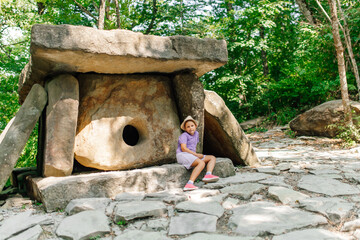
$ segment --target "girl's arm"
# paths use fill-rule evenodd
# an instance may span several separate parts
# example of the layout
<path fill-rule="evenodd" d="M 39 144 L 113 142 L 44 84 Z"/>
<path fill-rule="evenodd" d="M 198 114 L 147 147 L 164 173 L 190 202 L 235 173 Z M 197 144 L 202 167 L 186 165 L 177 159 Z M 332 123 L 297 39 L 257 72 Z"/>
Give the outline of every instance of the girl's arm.
<path fill-rule="evenodd" d="M 202 154 L 194 152 L 187 148 L 186 144 L 184 143 L 182 144 L 180 144 L 182 152 L 187 152 L 199 158 L 200 159 L 201 159 L 205 156 Z"/>

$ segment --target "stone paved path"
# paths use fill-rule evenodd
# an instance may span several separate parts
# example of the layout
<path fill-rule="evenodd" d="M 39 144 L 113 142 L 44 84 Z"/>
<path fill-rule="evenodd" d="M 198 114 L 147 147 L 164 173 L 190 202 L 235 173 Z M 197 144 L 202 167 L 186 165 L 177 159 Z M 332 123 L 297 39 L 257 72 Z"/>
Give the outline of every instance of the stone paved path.
<path fill-rule="evenodd" d="M 157 240 L 172 239 L 203 240 L 262 239 L 283 240 L 360 239 L 360 189 L 357 185 L 360 181 L 360 146 L 345 150 L 338 147 L 334 140 L 323 138 L 312 138 L 306 137 L 288 138 L 279 127 L 264 133 L 254 133 L 249 136 L 262 163 L 261 168 L 255 169 L 247 167 L 237 168 L 235 176 L 221 179 L 216 183 L 204 185 L 200 182 L 196 183 L 201 189 L 186 193 L 179 189 L 175 191 L 146 194 L 142 193 L 133 194 L 127 193 L 120 194 L 113 200 L 104 198 L 94 199 L 80 199 L 71 201 L 66 209 L 51 213 L 45 213 L 42 206 L 22 198 L 7 199 L 6 203 L 0 208 L 0 239 L 134 239 L 139 240 L 146 239 Z"/>

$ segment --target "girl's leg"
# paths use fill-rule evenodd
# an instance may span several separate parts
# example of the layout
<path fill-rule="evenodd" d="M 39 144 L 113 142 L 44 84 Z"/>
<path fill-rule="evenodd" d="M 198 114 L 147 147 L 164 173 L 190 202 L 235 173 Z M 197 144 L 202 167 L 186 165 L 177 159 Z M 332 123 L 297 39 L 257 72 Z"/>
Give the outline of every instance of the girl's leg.
<path fill-rule="evenodd" d="M 194 168 L 191 175 L 189 180 L 193 181 L 194 182 L 204 168 L 205 167 L 205 163 L 204 160 L 197 159 L 192 163 L 191 167 L 195 167 Z"/>
<path fill-rule="evenodd" d="M 216 158 L 214 156 L 210 155 L 206 155 L 203 161 L 207 164 L 207 172 L 211 172 L 211 174 L 215 166 L 216 160 Z"/>

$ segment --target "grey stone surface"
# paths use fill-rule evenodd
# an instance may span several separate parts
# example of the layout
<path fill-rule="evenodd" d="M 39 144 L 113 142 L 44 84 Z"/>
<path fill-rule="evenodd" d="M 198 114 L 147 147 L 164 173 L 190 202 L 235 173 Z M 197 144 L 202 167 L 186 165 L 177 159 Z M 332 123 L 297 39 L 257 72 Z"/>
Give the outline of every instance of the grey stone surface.
<path fill-rule="evenodd" d="M 260 184 L 272 185 L 276 186 L 289 187 L 291 186 L 287 184 L 284 182 L 284 176 L 272 176 L 264 180 L 259 181 Z"/>
<path fill-rule="evenodd" d="M 92 210 L 97 210 L 105 212 L 106 207 L 108 206 L 111 201 L 111 199 L 107 198 L 84 198 L 82 199 L 75 199 L 70 201 L 70 202 L 65 209 L 65 211 L 68 215 L 72 215 L 83 211 Z"/>
<path fill-rule="evenodd" d="M 52 223 L 52 219 L 48 216 L 40 215 L 33 215 L 33 211 L 29 210 L 24 212 L 23 212 L 4 220 L 1 224 L 0 229 L 0 233 L 1 239 L 6 239 L 24 231 L 37 225 L 48 224 Z"/>
<path fill-rule="evenodd" d="M 341 171 L 334 169 L 328 169 L 324 168 L 326 169 L 317 169 L 309 171 L 311 174 L 318 175 L 323 175 L 336 174 L 340 174 L 341 172 Z"/>
<path fill-rule="evenodd" d="M 57 228 L 56 233 L 59 237 L 67 238 L 77 240 L 84 239 L 88 239 L 92 237 L 102 236 L 110 232 L 109 222 L 107 217 L 102 211 L 94 210 L 90 210 L 88 211 L 84 211 L 74 215 L 67 217 L 61 222 Z"/>
<path fill-rule="evenodd" d="M 30 240 L 38 240 L 38 239 L 40 235 L 43 231 L 42 227 L 40 225 L 36 225 L 33 227 L 28 229 L 23 232 L 20 233 L 15 236 L 8 239 L 9 240 L 25 240 L 23 239 Z"/>
<path fill-rule="evenodd" d="M 298 192 L 288 188 L 282 187 L 277 187 L 271 186 L 273 187 L 269 187 L 268 192 L 269 196 L 270 196 L 278 200 L 284 204 L 294 205 L 299 203 L 299 201 L 304 199 L 309 198 L 309 196 L 305 194 Z"/>
<path fill-rule="evenodd" d="M 241 198 L 246 200 L 250 198 L 253 194 L 258 193 L 262 190 L 266 188 L 264 185 L 256 183 L 245 183 L 243 184 L 233 185 L 220 189 L 221 193 L 228 193 L 232 195 L 235 195 Z"/>
<path fill-rule="evenodd" d="M 232 209 L 233 213 L 229 220 L 229 227 L 242 236 L 256 236 L 263 235 L 267 233 L 275 234 L 280 234 L 286 231 L 291 231 L 289 230 L 310 226 L 316 226 L 319 224 L 326 224 L 327 220 L 323 217 L 318 215 L 294 209 L 288 206 L 277 206 L 273 203 L 267 202 L 255 202 L 242 205 L 239 207 Z"/>
<path fill-rule="evenodd" d="M 137 230 L 126 230 L 121 234 L 114 238 L 114 240 L 157 240 L 169 240 L 171 239 L 166 236 L 166 232 L 153 232 Z"/>
<path fill-rule="evenodd" d="M 198 233 L 196 233 L 191 235 L 188 237 L 182 239 L 187 240 L 255 240 L 255 238 L 249 237 L 248 237 L 230 236 L 218 234 L 199 233 Z"/>
<path fill-rule="evenodd" d="M 342 231 L 353 231 L 360 228 L 360 220 L 359 218 L 354 220 L 346 222 L 345 222 L 341 230 Z"/>
<path fill-rule="evenodd" d="M 280 170 L 272 168 L 262 167 L 258 168 L 255 169 L 260 173 L 262 173 L 274 175 L 278 175 L 280 174 Z"/>
<path fill-rule="evenodd" d="M 184 235 L 199 232 L 215 232 L 216 230 L 217 217 L 215 216 L 199 213 L 183 213 L 171 218 L 169 229 L 169 233 L 168 233 L 170 236 L 175 235 Z"/>
<path fill-rule="evenodd" d="M 161 219 L 156 219 L 147 221 L 147 222 L 143 227 L 142 225 L 142 230 L 149 231 L 158 231 L 156 232 L 163 231 L 167 231 L 167 229 L 169 225 L 169 220 L 166 218 L 159 218 Z"/>
<path fill-rule="evenodd" d="M 144 199 L 145 198 L 145 194 L 140 192 L 140 193 L 135 192 L 133 193 L 124 192 L 117 195 L 116 194 L 115 201 L 140 201 Z"/>
<path fill-rule="evenodd" d="M 100 30 L 93 28 L 81 26 L 35 24 L 32 29 L 32 33 L 30 47 L 32 55 L 29 63 L 23 70 L 19 80 L 19 90 L 20 100 L 24 99 L 29 89 L 34 83 L 43 81 L 45 76 L 57 72 L 91 72 L 111 74 L 123 74 L 157 72 L 166 73 L 171 73 L 185 70 L 189 70 L 199 76 L 223 65 L 227 62 L 227 49 L 225 40 L 205 39 L 199 39 L 183 36 L 162 37 L 142 34 L 125 30 Z"/>
<path fill-rule="evenodd" d="M 230 185 L 233 184 L 245 183 L 250 182 L 255 182 L 266 179 L 272 177 L 271 175 L 260 173 L 251 173 L 248 172 L 244 173 L 236 173 L 236 175 L 225 179 L 219 179 L 219 181 L 215 183 L 210 183 L 204 186 L 204 188 L 217 189 L 225 187 Z"/>
<path fill-rule="evenodd" d="M 326 195 L 332 196 L 351 195 L 359 194 L 360 192 L 359 188 L 356 187 L 339 181 L 334 179 L 308 175 L 309 176 L 303 176 L 300 180 L 298 184 L 298 187 L 312 192 L 325 194 Z"/>
<path fill-rule="evenodd" d="M 317 198 L 312 198 L 300 200 L 300 205 L 304 207 L 306 210 L 314 212 L 318 212 L 329 218 L 331 221 L 337 223 L 341 221 L 345 218 L 349 216 L 356 204 L 348 202 L 346 200 L 339 198 L 335 198 L 315 197 Z"/>
<path fill-rule="evenodd" d="M 52 176 L 56 177 L 61 176 L 67 176 L 71 174 L 73 169 L 75 137 L 78 119 L 79 103 L 79 87 L 78 80 L 70 74 L 63 74 L 55 77 L 47 83 L 46 88 L 48 95 L 48 104 L 46 108 L 46 124 L 44 148 L 43 176 L 47 177 Z"/>
<path fill-rule="evenodd" d="M 27 142 L 29 137 L 37 122 L 46 104 L 47 100 L 47 94 L 43 87 L 37 84 L 32 87 L 32 88 L 26 100 L 20 108 L 13 119 L 9 122 L 4 130 L 0 136 L 0 191 L 2 190 L 11 174 L 20 155 Z"/>
<path fill-rule="evenodd" d="M 166 206 L 163 202 L 157 201 L 149 201 L 144 204 L 144 202 L 138 201 L 131 201 L 133 202 L 118 203 L 115 208 L 114 211 L 114 221 L 117 222 L 123 220 L 127 221 L 139 218 L 152 217 L 162 217 L 166 216 L 167 210 Z"/>
<path fill-rule="evenodd" d="M 169 204 L 176 204 L 187 200 L 187 197 L 183 194 L 177 194 L 165 192 L 159 192 L 157 193 L 152 193 L 146 194 L 145 199 L 145 201 L 162 201 Z"/>
<path fill-rule="evenodd" d="M 175 208 L 178 212 L 196 212 L 203 213 L 216 216 L 219 218 L 224 214 L 224 208 L 218 202 L 214 201 L 195 202 L 189 201 L 185 201 L 187 202 L 182 202 L 176 205 Z"/>
<path fill-rule="evenodd" d="M 295 231 L 285 234 L 273 237 L 273 240 L 305 240 L 303 239 L 310 240 L 348 240 L 352 239 L 348 236 L 342 236 L 341 234 L 332 232 L 324 229 L 305 229 L 307 230 L 303 230 Z"/>
<path fill-rule="evenodd" d="M 240 202 L 239 199 L 237 199 L 229 197 L 229 198 L 226 199 L 222 204 L 223 208 L 227 209 L 231 209 L 238 206 Z"/>

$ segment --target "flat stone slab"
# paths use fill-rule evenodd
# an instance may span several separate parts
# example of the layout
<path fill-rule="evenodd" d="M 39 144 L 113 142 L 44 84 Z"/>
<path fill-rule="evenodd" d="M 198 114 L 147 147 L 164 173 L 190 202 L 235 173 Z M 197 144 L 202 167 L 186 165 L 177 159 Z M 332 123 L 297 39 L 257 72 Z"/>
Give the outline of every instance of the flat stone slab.
<path fill-rule="evenodd" d="M 203 213 L 216 216 L 219 218 L 224 214 L 224 209 L 220 204 L 220 203 L 214 201 L 204 202 L 199 202 L 185 201 L 187 202 L 182 202 L 176 205 L 175 208 L 178 212 L 196 212 Z"/>
<path fill-rule="evenodd" d="M 256 170 L 260 173 L 262 173 L 274 175 L 278 175 L 280 174 L 280 170 L 279 169 L 269 168 L 263 167 L 259 167 L 261 168 L 256 168 Z"/>
<path fill-rule="evenodd" d="M 227 63 L 227 48 L 225 40 L 201 39 L 183 36 L 176 36 L 166 37 L 147 35 L 126 30 L 100 30 L 90 27 L 66 25 L 55 25 L 35 24 L 32 29 L 30 49 L 32 55 L 29 63 L 23 70 L 19 80 L 19 91 L 20 99 L 24 99 L 27 94 L 27 89 L 35 83 L 41 83 L 46 75 L 55 74 L 59 72 L 66 73 L 79 72 L 83 73 L 92 72 L 110 74 L 124 74 L 152 72 L 171 73 L 184 70 L 190 70 L 200 76 Z"/>
<path fill-rule="evenodd" d="M 151 201 L 144 203 L 146 202 L 140 201 L 133 201 L 131 202 L 119 203 L 115 206 L 114 211 L 114 219 L 115 223 L 119 221 L 123 221 L 123 220 L 127 221 L 139 218 L 152 217 L 162 217 L 166 216 L 167 211 L 167 207 L 166 206 L 163 202 L 157 201 Z"/>
<path fill-rule="evenodd" d="M 243 236 L 260 236 L 268 233 L 273 234 L 280 234 L 286 231 L 291 231 L 289 230 L 310 226 L 316 226 L 319 224 L 326 224 L 327 222 L 325 217 L 292 208 L 288 206 L 277 206 L 273 203 L 267 202 L 252 202 L 233 209 L 233 216 L 230 217 L 228 225 L 234 231 Z"/>
<path fill-rule="evenodd" d="M 338 233 L 331 232 L 327 230 L 323 229 L 308 229 L 304 230 L 296 231 L 281 235 L 272 237 L 272 240 L 305 240 L 303 239 L 310 240 L 348 240 L 352 239 L 351 237 L 342 235 Z"/>
<path fill-rule="evenodd" d="M 299 201 L 301 206 L 303 206 L 306 210 L 314 212 L 318 212 L 329 218 L 332 222 L 336 222 L 336 223 L 340 221 L 344 218 L 348 216 L 355 205 L 354 203 L 347 202 L 346 200 L 339 198 L 333 198 L 317 197 L 315 198 L 303 199 Z"/>
<path fill-rule="evenodd" d="M 68 215 L 72 215 L 83 211 L 93 210 L 97 210 L 104 211 L 111 201 L 111 199 L 107 198 L 84 198 L 82 199 L 74 199 L 70 201 L 70 202 L 65 209 L 65 211 Z"/>
<path fill-rule="evenodd" d="M 30 240 L 38 240 L 38 239 L 40 235 L 43 231 L 42 227 L 39 225 L 35 225 L 34 227 L 30 228 L 23 232 L 13 237 L 9 238 L 9 240 L 25 240 L 23 239 Z"/>
<path fill-rule="evenodd" d="M 234 184 L 244 183 L 251 182 L 255 182 L 266 179 L 272 177 L 271 175 L 260 173 L 251 173 L 248 172 L 244 173 L 236 173 L 236 175 L 234 176 L 223 179 L 219 179 L 219 181 L 215 183 L 210 183 L 205 185 L 204 188 L 214 189 L 218 189 Z"/>
<path fill-rule="evenodd" d="M 183 213 L 171 218 L 168 235 L 184 235 L 199 232 L 215 232 L 216 230 L 217 217 L 215 216 L 210 215 L 201 213 Z"/>
<path fill-rule="evenodd" d="M 298 203 L 299 203 L 299 201 L 304 199 L 309 198 L 309 196 L 305 194 L 295 191 L 289 188 L 281 187 L 277 187 L 271 186 L 273 187 L 269 187 L 268 192 L 269 195 L 277 200 L 278 200 L 284 204 L 287 204 L 294 205 Z"/>
<path fill-rule="evenodd" d="M 298 185 L 299 188 L 307 190 L 312 192 L 319 193 L 331 196 L 352 195 L 359 194 L 360 192 L 359 188 L 356 187 L 339 181 L 334 179 L 308 175 L 302 177 L 299 182 Z"/>
<path fill-rule="evenodd" d="M 261 184 L 255 183 L 245 183 L 243 184 L 233 185 L 220 189 L 221 193 L 229 193 L 229 194 L 238 196 L 241 198 L 246 200 L 250 198 L 253 194 L 258 193 L 262 190 L 266 188 L 266 186 Z"/>
<path fill-rule="evenodd" d="M 171 240 L 171 238 L 166 237 L 166 232 L 153 232 L 137 230 L 126 230 L 121 234 L 114 238 L 114 240 L 126 240 L 124 239 L 131 240 Z"/>
<path fill-rule="evenodd" d="M 64 209 L 72 199 L 87 198 L 100 198 L 104 197 L 113 199 L 119 194 L 125 192 L 145 192 L 150 193 L 168 190 L 181 189 L 189 179 L 191 172 L 187 170 L 182 166 L 178 164 L 167 164 L 165 165 L 126 171 L 120 171 L 104 172 L 75 175 L 63 177 L 34 178 L 29 180 L 33 188 L 29 194 L 35 199 L 43 203 L 48 212 L 54 211 L 58 209 Z M 226 178 L 235 174 L 233 163 L 230 159 L 222 158 L 215 164 L 214 173 L 222 178 Z"/>
<path fill-rule="evenodd" d="M 286 187 L 290 187 L 290 185 L 286 184 L 284 181 L 284 176 L 272 176 L 264 180 L 259 181 L 258 183 L 269 185 L 279 186 Z"/>
<path fill-rule="evenodd" d="M 183 240 L 255 240 L 255 238 L 251 237 L 250 237 L 230 236 L 218 234 L 197 233 L 189 236 L 190 237 L 183 238 Z"/>

